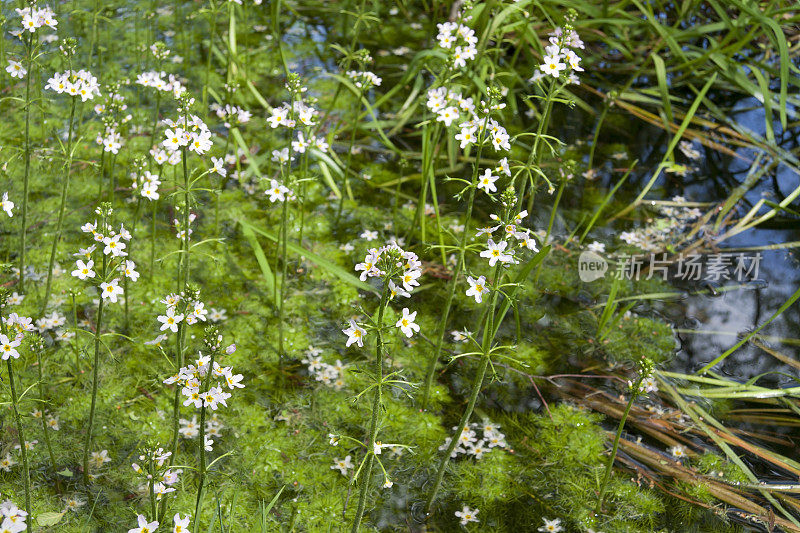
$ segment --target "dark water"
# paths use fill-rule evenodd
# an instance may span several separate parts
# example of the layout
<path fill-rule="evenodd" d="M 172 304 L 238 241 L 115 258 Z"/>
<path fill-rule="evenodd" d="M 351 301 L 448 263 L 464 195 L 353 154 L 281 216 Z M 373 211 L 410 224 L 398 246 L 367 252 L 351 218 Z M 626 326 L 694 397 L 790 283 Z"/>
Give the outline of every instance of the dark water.
<path fill-rule="evenodd" d="M 800 285 L 800 271 L 796 249 L 742 251 L 748 255 L 761 254 L 757 281 L 742 289 L 705 295 L 692 295 L 691 291 L 708 290 L 708 283 L 675 282 L 675 289 L 687 292 L 681 300 L 650 303 L 648 311 L 660 315 L 682 331 L 678 334 L 681 346 L 671 369 L 680 372 L 694 372 L 736 343 L 739 338 L 769 319 Z M 680 195 L 688 201 L 721 204 L 735 187 L 741 184 L 750 170 L 751 163 L 707 148 L 695 142 L 693 146 L 703 155 L 699 161 L 690 161 L 676 150 L 676 162 L 690 163 L 697 169 L 686 176 L 662 173 L 646 199 L 667 200 Z M 660 161 L 671 139 L 660 129 L 643 123 L 621 111 L 616 112 L 631 126 L 627 133 L 612 126 L 603 130 L 597 152 L 602 154 L 603 144 L 624 145 L 629 160 L 639 159 L 637 169 L 617 194 L 633 200 L 646 184 Z M 800 222 L 792 214 L 782 213 L 758 228 L 745 231 L 720 243 L 718 253 L 800 240 Z M 783 372 L 797 376 L 797 371 L 756 347 L 747 343 L 714 369 L 741 381 L 766 372 Z M 800 185 L 800 175 L 781 163 L 775 170 L 767 173 L 745 194 L 736 210 L 736 219 L 743 217 L 761 198 L 778 203 Z M 768 337 L 763 343 L 785 355 L 800 361 L 800 341 L 791 342 L 800 336 L 800 307 L 794 304 L 759 333 Z M 749 98 L 732 104 L 731 117 L 739 126 L 762 136 L 765 132 L 764 112 L 755 99 Z M 596 231 L 608 248 L 621 244 L 617 233 L 631 228 L 631 221 L 622 221 Z M 596 156 L 594 166 L 606 169 L 598 180 L 606 187 L 613 187 L 622 174 L 618 172 L 608 172 L 609 164 L 618 168 L 627 164 Z M 774 125 L 777 143 L 786 150 L 796 149 L 798 142 L 796 132 L 783 133 L 778 122 Z M 758 382 L 767 385 L 797 385 L 790 376 L 773 374 Z M 750 148 L 738 148 L 735 152 L 752 161 L 758 153 Z M 765 205 L 759 210 L 759 217 L 771 209 Z M 703 213 L 710 207 L 701 207 Z M 739 284 L 732 280 L 728 284 Z"/>

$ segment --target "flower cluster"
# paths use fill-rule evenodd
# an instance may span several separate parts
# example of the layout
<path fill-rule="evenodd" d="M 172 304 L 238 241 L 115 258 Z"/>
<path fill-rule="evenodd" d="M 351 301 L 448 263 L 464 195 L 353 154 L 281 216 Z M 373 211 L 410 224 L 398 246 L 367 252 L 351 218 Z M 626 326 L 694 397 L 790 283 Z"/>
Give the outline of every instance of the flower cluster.
<path fill-rule="evenodd" d="M 473 116 L 476 110 L 472 97 L 464 97 L 462 93 L 445 87 L 433 88 L 428 90 L 426 105 L 430 111 L 437 114 L 437 121 L 443 123 L 448 127 L 455 121 L 460 121 L 463 112 L 467 118 Z"/>
<path fill-rule="evenodd" d="M 438 32 L 436 39 L 441 47 L 449 51 L 455 68 L 460 68 L 466 66 L 466 62 L 475 59 L 477 52 L 476 47 L 478 40 L 473 29 L 463 24 L 455 22 L 447 22 L 437 24 Z M 469 17 L 461 17 L 461 20 L 468 21 Z"/>
<path fill-rule="evenodd" d="M 347 77 L 352 80 L 355 87 L 363 91 L 367 91 L 373 87 L 380 86 L 382 82 L 382 78 L 379 77 L 371 71 L 361 71 L 351 70 L 346 72 Z"/>
<path fill-rule="evenodd" d="M 301 100 L 296 100 L 291 103 L 285 102 L 280 106 L 277 106 L 272 109 L 271 115 L 267 120 L 273 130 L 279 126 L 283 126 L 290 129 L 297 127 L 299 121 L 301 125 L 310 126 L 316 125 L 316 118 L 319 113 L 315 108 L 307 104 Z"/>
<path fill-rule="evenodd" d="M 318 381 L 337 390 L 341 390 L 344 385 L 343 371 L 346 366 L 339 360 L 333 365 L 324 362 L 320 356 L 323 351 L 310 345 L 308 349 L 305 353 L 306 357 L 301 362 L 307 366 L 309 374 Z"/>
<path fill-rule="evenodd" d="M 200 424 L 198 423 L 197 416 L 193 415 L 191 419 L 179 419 L 180 429 L 179 427 L 179 432 L 184 438 L 191 439 L 197 437 L 200 433 Z M 205 422 L 204 434 L 210 437 L 217 437 L 221 436 L 221 432 L 225 426 L 215 412 Z"/>
<path fill-rule="evenodd" d="M 136 173 L 132 174 L 133 181 L 132 185 L 133 189 L 139 189 L 141 196 L 151 201 L 157 200 L 161 197 L 158 192 L 158 188 L 161 183 L 159 176 L 160 175 L 154 174 L 147 170 L 146 170 L 139 174 Z"/>
<path fill-rule="evenodd" d="M 465 427 L 458 439 L 458 443 L 452 452 L 451 457 L 455 457 L 460 454 L 464 454 L 473 456 L 477 459 L 481 459 L 483 455 L 490 452 L 496 447 L 503 448 L 508 447 L 504 434 L 500 432 L 500 426 L 489 421 L 485 421 L 481 424 L 473 423 Z M 440 452 L 446 450 L 449 446 L 451 441 L 451 437 L 447 437 L 443 445 L 439 447 Z M 481 439 L 476 435 L 479 430 L 481 433 Z M 457 431 L 457 426 L 452 429 Z"/>
<path fill-rule="evenodd" d="M 172 220 L 176 231 L 176 237 L 179 239 L 183 239 L 187 236 L 186 231 L 183 227 L 183 221 L 177 218 Z M 197 217 L 195 213 L 189 213 L 188 222 L 190 226 L 195 221 Z M 188 231 L 188 236 L 192 236 L 193 230 L 189 226 Z"/>
<path fill-rule="evenodd" d="M 76 260 L 76 268 L 70 274 L 83 281 L 98 283 L 102 299 L 106 299 L 113 303 L 118 302 L 118 297 L 124 294 L 124 289 L 120 285 L 121 277 L 126 277 L 135 282 L 139 276 L 134 262 L 126 259 L 126 242 L 131 240 L 131 234 L 121 224 L 119 232 L 115 232 L 108 222 L 112 212 L 111 208 L 105 205 L 95 211 L 101 218 L 100 224 L 96 219 L 93 223 L 86 223 L 80 229 L 86 233 L 91 233 L 96 244 L 90 246 L 72 255 L 83 259 Z M 98 249 L 102 245 L 102 259 L 98 259 L 99 263 L 94 261 Z M 95 269 L 95 264 L 103 265 L 99 276 Z"/>
<path fill-rule="evenodd" d="M 225 128 L 229 128 L 233 125 L 239 125 L 248 123 L 252 116 L 251 112 L 239 107 L 228 104 L 224 106 L 215 103 L 210 106 L 210 110 L 214 111 L 218 118 L 224 121 Z"/>
<path fill-rule="evenodd" d="M 117 129 L 116 125 L 107 124 L 104 128 L 97 136 L 96 139 L 97 144 L 102 145 L 105 152 L 114 154 L 118 154 L 119 150 L 122 146 L 121 140 L 121 136 Z"/>
<path fill-rule="evenodd" d="M 201 322 L 205 322 L 208 314 L 204 303 L 200 301 L 196 294 L 169 294 L 163 299 L 159 301 L 166 306 L 165 314 L 157 316 L 157 320 L 161 323 L 160 331 L 164 331 L 168 330 L 174 333 L 178 332 L 179 324 L 184 321 L 186 324 L 191 325 Z"/>
<path fill-rule="evenodd" d="M 183 149 L 187 149 L 201 155 L 205 154 L 213 145 L 211 138 L 211 132 L 207 126 L 200 118 L 195 115 L 190 115 L 175 121 L 168 119 L 164 121 L 168 127 L 165 132 L 165 139 L 162 144 L 169 155 L 168 163 L 175 165 L 181 161 L 180 153 Z"/>
<path fill-rule="evenodd" d="M 512 217 L 506 208 L 505 216 L 490 215 L 491 219 L 498 224 L 478 229 L 478 235 L 487 235 L 486 249 L 480 253 L 480 257 L 488 259 L 490 268 L 495 266 L 498 261 L 504 264 L 515 264 L 519 261 L 515 258 L 515 243 L 518 249 L 538 250 L 536 242 L 532 236 L 530 230 L 521 226 L 521 222 L 528 214 L 526 209 Z M 478 290 L 477 284 L 485 282 L 479 278 L 470 282 L 471 287 L 478 293 L 467 295 L 475 297 L 477 302 L 481 301 L 479 297 L 485 290 Z M 494 233 L 502 229 L 502 233 L 496 242 L 494 239 Z M 513 205 L 513 201 L 508 203 Z M 508 194 L 508 190 L 504 194 Z"/>
<path fill-rule="evenodd" d="M 369 249 L 363 261 L 355 266 L 355 271 L 361 271 L 360 279 L 364 281 L 369 277 L 381 277 L 387 284 L 386 288 L 389 292 L 390 298 L 401 296 L 408 298 L 414 287 L 419 286 L 418 280 L 422 273 L 421 262 L 415 253 L 405 251 L 395 243 L 391 243 L 379 248 L 373 248 Z M 401 316 L 396 325 L 406 337 L 411 337 L 415 331 L 419 332 L 419 327 L 415 322 L 416 312 L 409 312 L 408 308 L 403 308 Z M 367 331 L 351 319 L 348 328 L 342 330 L 348 337 L 346 346 L 356 343 L 359 347 L 363 347 L 363 339 Z"/>
<path fill-rule="evenodd" d="M 60 73 L 56 73 L 47 81 L 47 87 L 59 94 L 67 94 L 71 96 L 80 96 L 82 101 L 92 100 L 96 96 L 100 96 L 99 84 L 96 77 L 92 75 L 89 71 L 82 69 L 78 71 L 71 70 Z"/>
<path fill-rule="evenodd" d="M 0 506 L 0 517 L 2 517 L 2 523 L 0 523 L 0 530 L 4 533 L 18 533 L 27 529 L 26 519 L 27 517 L 27 513 L 21 509 L 20 509 L 12 502 L 9 500 L 5 500 Z"/>
<path fill-rule="evenodd" d="M 545 54 L 543 58 L 543 63 L 536 72 L 533 79 L 535 81 L 548 75 L 558 79 L 563 73 L 567 74 L 567 82 L 575 84 L 579 83 L 576 73 L 584 70 L 580 65 L 581 59 L 573 49 L 583 49 L 584 45 L 577 33 L 568 25 L 565 29 L 557 28 L 549 36 L 549 45 L 545 47 Z"/>
<path fill-rule="evenodd" d="M 167 462 L 173 453 L 163 450 L 163 447 L 145 449 L 138 458 L 143 464 L 132 463 L 132 469 L 146 481 L 147 485 L 152 484 L 153 495 L 157 501 L 160 501 L 165 495 L 175 491 L 174 485 L 178 483 L 182 470 L 178 469 L 173 469 L 167 466 Z"/>
<path fill-rule="evenodd" d="M 162 92 L 171 92 L 175 98 L 180 97 L 186 90 L 176 76 L 172 74 L 167 75 L 165 72 L 148 71 L 137 75 L 136 83 L 145 87 L 151 87 Z"/>
<path fill-rule="evenodd" d="M 197 409 L 204 407 L 216 411 L 220 405 L 227 406 L 226 400 L 232 396 L 222 388 L 226 387 L 230 390 L 245 387 L 241 382 L 244 377 L 240 374 L 234 374 L 231 367 L 224 367 L 213 361 L 213 368 L 209 369 L 211 361 L 211 356 L 200 354 L 199 358 L 194 363 L 180 369 L 178 373 L 163 381 L 166 385 L 178 384 L 181 388 L 182 395 L 186 398 L 183 403 L 184 406 L 194 405 Z M 205 392 L 201 391 L 202 380 L 208 375 L 214 382 Z M 205 446 L 209 452 L 213 442 L 207 434 Z M 235 352 L 235 345 L 230 345 L 226 350 L 227 355 Z"/>
<path fill-rule="evenodd" d="M 16 13 L 22 17 L 21 23 L 22 27 L 22 31 L 27 31 L 31 33 L 36 32 L 39 28 L 48 27 L 55 30 L 58 22 L 52 9 L 48 7 L 39 8 L 35 5 L 28 7 L 15 9 Z"/>
<path fill-rule="evenodd" d="M 101 117 L 103 124 L 102 130 L 98 132 L 96 139 L 96 143 L 103 146 L 104 151 L 114 154 L 117 154 L 122 145 L 122 137 L 119 131 L 122 125 L 132 120 L 132 114 L 122 115 L 127 109 L 124 96 L 119 92 L 120 86 L 116 84 L 109 87 L 108 94 L 105 96 L 103 104 L 97 104 L 94 109 Z"/>

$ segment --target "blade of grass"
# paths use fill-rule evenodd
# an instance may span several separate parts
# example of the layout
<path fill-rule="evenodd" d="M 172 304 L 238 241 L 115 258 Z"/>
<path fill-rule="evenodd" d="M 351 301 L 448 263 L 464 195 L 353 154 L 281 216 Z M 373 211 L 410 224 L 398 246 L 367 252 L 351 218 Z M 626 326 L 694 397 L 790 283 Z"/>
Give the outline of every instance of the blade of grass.
<path fill-rule="evenodd" d="M 363 282 L 358 278 L 345 269 L 293 242 L 287 242 L 285 246 L 295 254 L 302 255 L 306 259 L 336 277 L 360 290 L 369 291 L 378 295 L 379 291 L 367 283 Z M 250 230 L 271 240 L 277 242 L 277 236 L 265 230 L 256 227 L 242 220 L 237 221 L 243 226 L 247 226 Z"/>

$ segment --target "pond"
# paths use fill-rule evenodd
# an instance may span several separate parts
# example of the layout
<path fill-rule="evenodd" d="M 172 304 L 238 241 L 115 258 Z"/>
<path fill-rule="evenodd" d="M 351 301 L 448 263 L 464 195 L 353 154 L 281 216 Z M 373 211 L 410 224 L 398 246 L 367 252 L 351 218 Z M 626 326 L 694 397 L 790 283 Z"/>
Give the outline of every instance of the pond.
<path fill-rule="evenodd" d="M 782 2 L 509 1 L 367 0 L 108 1 L 71 0 L 50 5 L 0 2 L 2 84 L 0 255 L 0 402 L 0 531 L 120 532 L 191 531 L 800 531 L 797 441 L 800 387 L 798 231 L 798 11 Z"/>

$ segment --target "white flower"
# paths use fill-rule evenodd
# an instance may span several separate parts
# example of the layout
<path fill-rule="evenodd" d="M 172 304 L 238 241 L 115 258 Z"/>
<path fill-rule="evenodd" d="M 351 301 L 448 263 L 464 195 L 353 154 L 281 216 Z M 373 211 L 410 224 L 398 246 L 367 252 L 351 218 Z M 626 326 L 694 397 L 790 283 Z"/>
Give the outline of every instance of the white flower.
<path fill-rule="evenodd" d="M 140 274 L 135 270 L 136 265 L 133 261 L 127 260 L 125 262 L 124 272 L 125 276 L 132 280 L 135 283 L 138 279 Z"/>
<path fill-rule="evenodd" d="M 167 129 L 165 132 L 166 139 L 161 144 L 170 151 L 174 151 L 188 144 L 188 139 L 186 138 L 184 130 L 180 128 L 176 128 L 172 129 Z"/>
<path fill-rule="evenodd" d="M 352 460 L 350 454 L 343 459 L 335 458 L 334 463 L 330 468 L 333 469 L 338 469 L 343 475 L 347 476 L 349 469 L 353 468 Z"/>
<path fill-rule="evenodd" d="M 6 335 L 0 333 L 0 353 L 3 360 L 7 360 L 10 358 L 19 358 L 20 354 L 16 349 L 21 343 L 21 336 L 17 336 L 14 340 L 10 340 Z"/>
<path fill-rule="evenodd" d="M 117 303 L 117 297 L 123 294 L 124 292 L 123 288 L 118 285 L 118 279 L 114 278 L 110 283 L 104 282 L 100 284 L 102 298 L 108 299 L 113 303 Z"/>
<path fill-rule="evenodd" d="M 436 121 L 443 122 L 446 127 L 449 127 L 453 121 L 459 118 L 459 112 L 457 108 L 453 106 L 449 106 L 439 111 L 437 116 Z"/>
<path fill-rule="evenodd" d="M 158 527 L 159 523 L 156 521 L 148 522 L 144 515 L 138 515 L 137 518 L 138 526 L 129 530 L 128 533 L 151 533 L 155 532 Z"/>
<path fill-rule="evenodd" d="M 27 70 L 22 66 L 21 62 L 9 60 L 9 64 L 6 68 L 6 70 L 12 78 L 17 78 L 21 79 L 27 74 Z"/>
<path fill-rule="evenodd" d="M 498 243 L 496 243 L 490 238 L 487 243 L 488 249 L 480 253 L 480 257 L 489 258 L 489 266 L 494 266 L 498 260 L 505 264 L 513 261 L 513 257 L 511 255 L 504 252 L 508 244 L 505 240 Z"/>
<path fill-rule="evenodd" d="M 539 527 L 538 530 L 540 532 L 555 532 L 553 533 L 561 532 L 563 529 L 560 524 L 560 519 L 549 520 L 543 517 L 544 525 Z"/>
<path fill-rule="evenodd" d="M 291 192 L 288 188 L 278 182 L 274 179 L 271 179 L 271 183 L 270 187 L 266 192 L 267 195 L 269 195 L 269 200 L 274 203 L 275 201 L 284 202 L 286 197 L 286 194 Z"/>
<path fill-rule="evenodd" d="M 490 169 L 486 168 L 484 173 L 479 179 L 479 183 L 477 186 L 479 189 L 483 189 L 487 194 L 491 192 L 496 192 L 497 190 L 495 183 L 499 178 L 493 175 Z"/>
<path fill-rule="evenodd" d="M 466 292 L 466 296 L 474 296 L 476 302 L 481 304 L 482 300 L 482 295 L 489 292 L 489 290 L 486 286 L 486 280 L 485 276 L 481 276 L 476 279 L 468 275 L 467 280 L 470 286 L 470 287 Z"/>
<path fill-rule="evenodd" d="M 587 249 L 592 252 L 599 253 L 604 253 L 605 251 L 605 244 L 597 241 L 594 241 L 587 246 Z"/>
<path fill-rule="evenodd" d="M 403 308 L 401 318 L 397 321 L 396 325 L 406 336 L 410 338 L 413 334 L 413 332 L 417 332 L 421 329 L 414 321 L 417 314 L 417 310 L 410 314 L 408 308 Z"/>
<path fill-rule="evenodd" d="M 22 303 L 25 297 L 24 295 L 21 295 L 15 291 L 10 295 L 7 298 L 6 303 L 9 305 L 18 305 Z"/>
<path fill-rule="evenodd" d="M 2 196 L 2 200 L 0 200 L 0 208 L 6 212 L 9 217 L 13 217 L 12 211 L 14 207 L 15 203 L 8 199 L 8 193 L 4 192 Z"/>
<path fill-rule="evenodd" d="M 153 183 L 147 183 L 142 187 L 141 192 L 141 196 L 146 198 L 151 201 L 158 200 L 160 197 L 158 190 L 157 185 Z"/>
<path fill-rule="evenodd" d="M 655 377 L 651 375 L 644 378 L 639 387 L 640 392 L 649 393 L 658 391 L 658 385 Z"/>
<path fill-rule="evenodd" d="M 351 344 L 356 343 L 359 347 L 363 347 L 363 338 L 366 334 L 366 330 L 357 325 L 353 319 L 350 319 L 350 327 L 342 330 L 348 337 L 346 344 L 348 348 Z"/>
<path fill-rule="evenodd" d="M 226 320 L 227 318 L 226 310 L 220 309 L 211 308 L 209 313 L 208 318 L 211 322 L 218 322 Z"/>
<path fill-rule="evenodd" d="M 71 271 L 71 275 L 79 278 L 80 280 L 84 280 L 88 278 L 94 278 L 96 274 L 93 270 L 94 263 L 92 260 L 88 260 L 85 264 L 82 260 L 76 260 L 76 270 Z"/>
<path fill-rule="evenodd" d="M 403 288 L 397 286 L 394 282 L 390 280 L 388 286 L 390 292 L 389 297 L 390 300 L 399 295 L 410 299 L 410 293 Z"/>
<path fill-rule="evenodd" d="M 114 257 L 121 256 L 127 254 L 123 251 L 126 247 L 127 244 L 120 242 L 120 235 L 116 235 L 112 237 L 104 237 L 102 242 L 106 245 L 103 251 L 104 255 L 108 255 L 110 254 Z"/>
<path fill-rule="evenodd" d="M 211 171 L 216 173 L 225 178 L 227 171 L 224 166 L 224 162 L 222 158 L 210 157 L 213 165 Z"/>
<path fill-rule="evenodd" d="M 562 63 L 560 56 L 556 54 L 557 55 L 546 55 L 543 59 L 544 63 L 539 67 L 541 71 L 554 77 L 554 78 L 558 78 L 560 76 L 560 72 L 566 69 L 566 64 Z"/>
<path fill-rule="evenodd" d="M 455 511 L 455 516 L 460 518 L 460 524 L 465 525 L 470 522 L 478 522 L 477 515 L 480 511 L 477 509 L 471 509 L 465 505 L 461 511 Z"/>
<path fill-rule="evenodd" d="M 509 165 L 507 157 L 503 157 L 499 162 L 498 168 L 497 166 L 495 170 L 497 172 L 501 172 L 507 175 L 507 176 L 511 176 L 510 166 Z"/>
<path fill-rule="evenodd" d="M 211 140 L 211 135 L 210 131 L 201 131 L 199 132 L 193 132 L 191 136 L 192 138 L 189 144 L 189 150 L 193 151 L 199 155 L 203 155 L 205 153 L 212 147 L 213 143 Z"/>
<path fill-rule="evenodd" d="M 368 241 L 376 240 L 378 237 L 378 233 L 377 231 L 369 230 L 365 230 L 360 234 L 360 238 L 362 238 Z"/>
<path fill-rule="evenodd" d="M 566 59 L 569 64 L 570 68 L 574 71 L 581 72 L 585 70 L 580 66 L 581 59 L 573 50 L 566 50 Z"/>
<path fill-rule="evenodd" d="M 173 332 L 177 332 L 178 324 L 184 319 L 184 315 L 182 314 L 175 315 L 175 307 L 170 307 L 166 309 L 166 314 L 157 317 L 157 320 L 162 323 L 160 331 L 165 331 L 163 330 L 169 329 Z"/>
<path fill-rule="evenodd" d="M 408 291 L 412 291 L 414 286 L 419 286 L 417 279 L 421 276 L 422 272 L 416 269 L 412 269 L 404 272 L 402 277 L 402 281 L 404 289 Z"/>
<path fill-rule="evenodd" d="M 670 451 L 671 455 L 676 459 L 681 459 L 685 457 L 686 457 L 686 449 L 682 446 L 680 445 L 676 445 L 672 447 L 671 446 Z"/>
<path fill-rule="evenodd" d="M 183 518 L 180 517 L 180 513 L 176 513 L 173 518 L 174 523 L 173 532 L 171 533 L 189 533 L 190 519 L 189 515 L 184 516 Z"/>
<path fill-rule="evenodd" d="M 477 127 L 469 125 L 461 128 L 460 134 L 456 134 L 455 139 L 460 141 L 460 148 L 463 149 L 472 144 L 476 141 L 476 133 Z"/>

